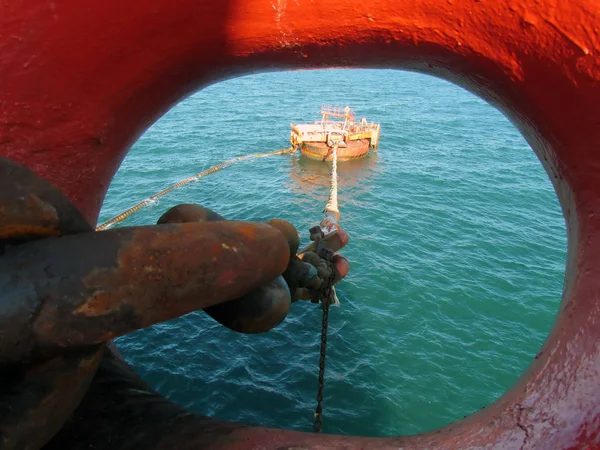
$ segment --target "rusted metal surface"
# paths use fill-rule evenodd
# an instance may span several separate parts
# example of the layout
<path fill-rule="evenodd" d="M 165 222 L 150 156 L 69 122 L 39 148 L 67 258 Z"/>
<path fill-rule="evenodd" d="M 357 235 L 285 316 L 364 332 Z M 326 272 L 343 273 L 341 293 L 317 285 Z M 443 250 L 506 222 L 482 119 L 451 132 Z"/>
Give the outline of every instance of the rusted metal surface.
<path fill-rule="evenodd" d="M 230 445 L 243 443 L 243 438 L 234 437 L 234 431 L 249 428 L 244 425 L 217 421 L 210 418 L 192 413 L 172 403 L 152 389 L 129 367 L 111 344 L 108 351 L 84 400 L 64 427 L 44 449 L 49 450 L 116 450 L 120 449 L 137 450 L 183 450 L 208 448 L 218 442 L 226 447 Z"/>
<path fill-rule="evenodd" d="M 285 239 L 279 231 L 268 225 L 229 221 L 228 222 L 171 224 L 134 228 L 126 228 L 47 239 L 9 249 L 0 260 L 0 288 L 11 309 L 0 317 L 0 324 L 5 338 L 0 343 L 0 363 L 7 363 L 55 353 L 59 349 L 93 345 L 140 328 L 238 297 L 272 280 L 284 271 L 289 259 L 289 253 Z M 261 264 L 255 264 L 256 258 L 261 258 Z M 16 349 L 14 342 L 22 342 Z"/>
<path fill-rule="evenodd" d="M 139 228 L 129 228 L 95 233 L 79 213 L 61 193 L 25 168 L 3 159 L 1 164 L 0 222 L 4 229 L 3 253 L 0 257 L 0 417 L 0 449 L 39 449 L 54 436 L 77 407 L 85 394 L 104 352 L 104 345 L 96 345 L 124 333 L 223 301 L 238 298 L 255 287 L 266 286 L 285 269 L 290 256 L 287 242 L 282 233 L 269 225 L 230 221 L 223 223 L 168 224 Z M 256 254 L 266 258 L 256 265 Z M 173 408 L 165 407 L 164 413 L 169 415 Z"/>
<path fill-rule="evenodd" d="M 294 256 L 297 252 L 300 244 L 300 237 L 298 232 L 296 228 L 289 222 L 285 220 L 281 219 L 271 219 L 267 221 L 267 223 L 281 231 L 286 238 L 290 249 L 290 256 Z"/>
<path fill-rule="evenodd" d="M 56 236 L 91 231 L 91 227 L 76 208 L 72 204 L 58 189 L 20 164 L 0 156 L 0 253 L 7 242 L 12 244 L 29 241 L 50 236 Z"/>
<path fill-rule="evenodd" d="M 306 287 L 311 291 L 318 289 L 325 278 L 332 274 L 327 266 L 327 274 L 319 273 L 316 266 L 322 262 L 319 258 L 306 263 L 295 257 L 301 240 L 299 234 L 291 223 L 282 219 L 272 219 L 266 222 L 281 232 L 287 241 L 290 251 L 290 257 L 287 267 L 282 275 L 236 299 L 203 309 L 207 314 L 223 325 L 237 332 L 250 334 L 267 332 L 282 322 L 288 313 L 292 302 L 302 299 L 309 299 L 312 297 L 304 292 Z M 207 208 L 192 204 L 180 204 L 169 209 L 159 218 L 158 223 L 183 223 L 225 221 L 224 217 Z M 339 282 L 348 272 L 347 260 L 342 255 L 336 255 L 333 264 L 334 274 L 332 278 L 333 284 Z M 348 234 L 341 230 L 327 238 L 328 245 L 335 253 L 348 243 Z M 313 247 L 309 245 L 304 251 Z"/>
<path fill-rule="evenodd" d="M 0 432 L 2 448 L 37 449 L 54 435 L 81 400 L 100 361 L 104 346 L 99 344 L 124 333 L 202 308 L 217 321 L 234 330 L 245 333 L 265 332 L 280 323 L 289 312 L 291 297 L 287 283 L 280 275 L 288 265 L 300 242 L 295 227 L 282 219 L 268 221 L 272 225 L 229 221 L 210 210 L 194 205 L 179 205 L 163 215 L 156 226 L 119 229 L 94 233 L 79 215 L 79 234 L 22 243 L 25 234 L 12 235 L 13 240 L 0 259 L 0 285 L 2 312 L 0 316 L 0 365 L 6 386 L 2 394 L 4 409 L 0 408 Z M 44 208 L 53 211 L 54 221 L 44 225 L 51 233 L 43 232 L 40 237 L 67 235 L 74 225 L 61 226 L 59 211 L 71 203 L 50 187 L 45 186 L 62 204 L 58 209 Z M 214 443 L 215 430 L 225 430 L 228 435 L 235 427 L 188 415 L 185 426 L 205 426 L 213 433 L 210 442 Z M 156 395 L 155 400 L 166 420 L 173 419 L 171 414 L 178 408 Z M 36 209 L 32 208 L 24 215 L 4 215 L 5 223 L 19 224 L 18 218 L 27 217 L 34 224 Z M 119 407 L 134 411 L 141 405 L 131 395 L 127 402 L 120 398 Z M 140 428 L 141 440 L 150 439 L 146 429 Z M 34 182 L 37 177 L 23 168 L 23 173 Z M 111 397 L 104 395 L 92 404 L 104 403 Z M 132 431 L 129 427 L 123 435 L 130 439 Z M 20 186 L 19 179 L 12 177 L 13 186 Z M 30 186 L 29 196 L 34 196 L 38 192 Z M 45 224 L 46 215 L 40 214 L 40 222 Z M 76 445 L 84 445 L 85 439 L 79 438 Z M 254 264 L 258 255 L 262 264 Z M 112 425 L 112 437 L 118 427 Z M 123 378 L 132 374 L 125 370 Z M 299 265 L 309 265 L 293 259 Z M 184 435 L 172 434 L 179 439 Z M 100 375 L 97 383 L 103 383 Z"/>
<path fill-rule="evenodd" d="M 269 225 L 230 221 L 225 224 L 209 223 L 161 225 L 95 233 L 78 211 L 59 191 L 27 169 L 11 161 L 0 159 L 0 226 L 2 249 L 0 262 L 0 449 L 39 449 L 52 438 L 74 411 L 85 394 L 104 353 L 103 342 L 126 332 L 228 299 L 238 298 L 249 290 L 266 284 L 284 270 L 289 259 L 289 248 L 283 234 Z M 257 253 L 266 258 L 262 264 L 256 264 Z"/>
<path fill-rule="evenodd" d="M 204 311 L 215 320 L 225 326 L 237 332 L 248 334 L 263 333 L 272 329 L 283 321 L 289 312 L 291 304 L 291 295 L 287 283 L 281 275 L 270 282 L 262 285 L 243 296 L 236 299 L 206 308 Z"/>
<path fill-rule="evenodd" d="M 242 333 L 250 334 L 267 332 L 282 322 L 289 312 L 292 300 L 289 288 L 282 276 L 278 276 L 239 297 L 204 309 L 207 314 L 221 324 L 232 330 Z M 180 204 L 171 208 L 158 219 L 158 224 L 171 223 L 220 222 L 227 220 L 222 216 L 208 208 L 192 204 Z M 279 219 L 273 219 L 267 223 L 280 231 L 283 237 L 287 240 L 290 251 L 289 255 L 295 255 L 299 242 L 299 236 L 293 225 L 286 221 Z M 266 247 L 262 252 L 259 248 L 256 256 L 264 257 L 268 255 L 270 243 L 265 243 Z"/>
<path fill-rule="evenodd" d="M 304 124 L 291 124 L 290 143 L 295 151 L 300 146 L 301 154 L 310 159 L 322 161 L 333 161 L 332 148 L 339 145 L 337 156 L 338 161 L 345 161 L 363 158 L 368 154 L 370 149 L 376 149 L 379 141 L 381 128 L 379 124 L 367 122 L 366 118 L 361 118 L 357 123 L 354 112 L 347 105 L 345 108 L 323 105 L 321 109 L 321 121 Z M 330 120 L 331 116 L 342 120 Z"/>
<path fill-rule="evenodd" d="M 24 286 L 26 282 L 19 273 L 13 281 L 17 287 L 10 292 L 0 288 L 0 347 L 9 357 L 0 359 L 0 449 L 34 450 L 40 448 L 59 430 L 83 397 L 102 357 L 104 346 L 99 345 L 29 364 L 26 350 L 31 343 L 29 338 L 31 319 L 36 313 L 29 301 L 31 294 Z M 51 236 L 57 236 L 88 232 L 92 229 L 79 212 L 62 193 L 26 168 L 0 157 L 0 254 L 5 248 Z M 8 274 L 0 270 L 0 280 L 4 280 Z M 0 266 L 5 260 L 5 256 L 0 256 Z"/>
<path fill-rule="evenodd" d="M 371 148 L 369 139 L 351 140 L 347 146 L 339 149 L 338 161 L 350 161 L 366 157 Z M 312 160 L 323 161 L 332 161 L 331 148 L 326 142 L 302 142 L 299 146 L 302 155 Z"/>
<path fill-rule="evenodd" d="M 77 407 L 84 396 L 103 355 L 104 345 L 87 348 L 67 355 L 58 356 L 35 363 L 14 365 L 0 369 L 1 384 L 0 389 L 0 449 L 35 450 L 40 448 L 54 436 Z"/>
<path fill-rule="evenodd" d="M 156 224 L 177 223 L 206 222 L 223 221 L 227 219 L 210 209 L 194 204 L 179 204 L 167 210 L 158 220 Z"/>

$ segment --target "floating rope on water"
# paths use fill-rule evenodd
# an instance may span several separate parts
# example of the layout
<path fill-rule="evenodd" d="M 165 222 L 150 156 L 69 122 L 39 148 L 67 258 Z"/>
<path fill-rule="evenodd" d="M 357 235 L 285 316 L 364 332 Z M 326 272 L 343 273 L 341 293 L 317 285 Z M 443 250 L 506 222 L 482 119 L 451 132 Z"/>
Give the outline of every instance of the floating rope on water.
<path fill-rule="evenodd" d="M 337 164 L 337 144 L 335 144 L 332 149 L 332 167 L 330 181 L 330 192 L 328 200 L 323 212 L 324 212 L 327 218 L 331 216 L 334 218 L 336 225 L 340 218 L 340 215 L 338 205 L 338 187 Z"/>
<path fill-rule="evenodd" d="M 237 157 L 226 161 L 197 174 L 182 180 L 153 195 L 147 199 L 137 204 L 116 216 L 96 227 L 96 231 L 101 231 L 107 229 L 115 224 L 123 221 L 129 216 L 144 207 L 153 203 L 158 199 L 166 195 L 174 190 L 208 175 L 212 174 L 233 164 L 244 160 L 291 153 L 295 150 L 291 148 L 287 148 L 276 151 L 263 153 L 258 153 Z"/>

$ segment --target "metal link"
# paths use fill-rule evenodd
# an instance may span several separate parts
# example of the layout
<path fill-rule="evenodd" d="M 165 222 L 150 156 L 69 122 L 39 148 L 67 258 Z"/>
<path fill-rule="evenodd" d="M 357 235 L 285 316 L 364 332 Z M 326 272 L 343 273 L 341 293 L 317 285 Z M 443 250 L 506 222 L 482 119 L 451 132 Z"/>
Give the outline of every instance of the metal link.
<path fill-rule="evenodd" d="M 5 282 L 0 290 L 0 336 L 0 348 L 6 348 L 9 355 L 5 355 L 5 359 L 13 359 L 13 364 L 0 364 L 0 377 L 2 381 L 0 392 L 0 449 L 41 448 L 66 422 L 85 394 L 104 353 L 104 345 L 75 349 L 64 355 L 53 355 L 37 361 L 15 358 L 17 354 L 25 354 L 30 341 L 26 336 L 35 310 L 26 306 L 36 291 L 27 288 L 28 281 L 14 264 L 11 269 L 17 271 L 12 280 L 5 271 L 0 270 Z M 22 165 L 0 157 L 0 266 L 16 248 L 36 245 L 53 236 L 64 236 L 93 231 L 91 227 L 72 203 L 55 187 Z M 6 284 L 12 282 L 15 289 L 6 289 Z"/>
<path fill-rule="evenodd" d="M 327 300 L 321 304 L 323 310 L 320 349 L 319 370 L 317 404 L 315 415 L 315 419 L 313 427 L 313 431 L 318 434 L 321 430 L 322 422 L 322 406 L 323 402 L 324 380 L 326 357 L 328 326 L 329 302 Z"/>
<path fill-rule="evenodd" d="M 320 292 L 321 309 L 323 310 L 322 321 L 319 366 L 317 401 L 317 405 L 315 413 L 315 420 L 313 426 L 313 431 L 318 434 L 321 430 L 322 422 L 323 396 L 327 345 L 328 323 L 328 317 L 330 306 L 334 301 L 335 292 L 332 284 L 335 278 L 335 269 L 331 265 L 331 259 L 333 252 L 325 246 L 325 251 L 318 246 L 319 256 L 327 261 L 330 266 L 330 275 L 324 282 Z M 324 243 L 319 241 L 318 244 Z"/>
<path fill-rule="evenodd" d="M 262 286 L 281 274 L 289 261 L 288 242 L 281 232 L 269 225 L 244 222 L 165 224 L 95 232 L 71 202 L 57 189 L 25 167 L 0 157 L 0 369 L 3 385 L 0 394 L 0 449 L 42 448 L 73 414 L 85 395 L 103 356 L 106 341 L 134 330 L 247 294 L 248 286 Z M 257 254 L 264 258 L 264 264 L 256 264 Z"/>
<path fill-rule="evenodd" d="M 4 277 L 0 281 L 0 302 L 4 312 L 0 317 L 3 338 L 0 342 L 0 365 L 9 387 L 0 396 L 0 447 L 5 443 L 10 448 L 33 448 L 42 446 L 68 419 L 86 392 L 104 353 L 104 343 L 119 335 L 196 310 L 245 294 L 241 285 L 262 286 L 281 273 L 289 262 L 289 255 L 277 250 L 289 244 L 283 234 L 268 225 L 237 222 L 167 224 L 94 232 L 79 212 L 63 194 L 23 166 L 0 158 L 0 269 Z M 323 312 L 315 432 L 321 429 L 329 307 L 335 300 L 333 253 L 326 243 L 336 233 L 326 228 L 318 227 L 313 230 L 313 257 L 318 264 L 319 277 L 315 277 L 315 301 L 320 302 Z M 228 267 L 228 280 L 216 279 L 220 284 L 218 297 L 210 288 L 215 283 L 195 278 L 208 265 L 220 273 Z M 269 263 L 258 268 L 254 262 L 258 253 Z M 37 393 L 31 394 L 32 385 Z"/>

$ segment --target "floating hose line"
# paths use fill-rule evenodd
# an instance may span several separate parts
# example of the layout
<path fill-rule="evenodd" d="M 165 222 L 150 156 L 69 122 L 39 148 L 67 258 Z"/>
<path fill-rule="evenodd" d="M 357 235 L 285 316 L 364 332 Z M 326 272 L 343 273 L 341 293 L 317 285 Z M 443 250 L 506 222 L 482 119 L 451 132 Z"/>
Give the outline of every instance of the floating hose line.
<path fill-rule="evenodd" d="M 197 174 L 182 180 L 151 196 L 147 199 L 137 204 L 98 226 L 96 227 L 96 231 L 100 231 L 105 230 L 114 225 L 124 220 L 129 216 L 146 206 L 151 204 L 158 199 L 183 186 L 206 176 L 217 172 L 237 162 L 249 159 L 260 158 L 275 155 L 289 154 L 294 152 L 293 148 L 286 148 L 277 151 L 262 153 L 258 153 L 237 157 L 226 161 Z"/>

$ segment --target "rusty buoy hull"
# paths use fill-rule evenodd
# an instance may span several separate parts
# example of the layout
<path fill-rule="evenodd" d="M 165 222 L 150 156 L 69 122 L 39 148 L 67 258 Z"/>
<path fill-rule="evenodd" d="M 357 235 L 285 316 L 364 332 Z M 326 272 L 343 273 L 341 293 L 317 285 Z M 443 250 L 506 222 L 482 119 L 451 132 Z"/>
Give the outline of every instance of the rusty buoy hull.
<path fill-rule="evenodd" d="M 349 141 L 345 147 L 338 147 L 338 161 L 347 161 L 366 157 L 369 153 L 370 147 L 370 141 L 367 139 L 360 139 L 362 140 Z M 313 160 L 328 161 L 332 161 L 332 148 L 323 142 L 303 142 L 300 146 L 301 155 Z"/>

